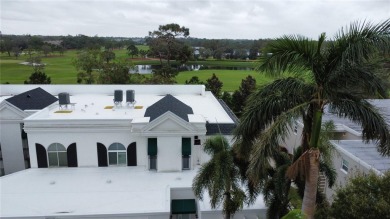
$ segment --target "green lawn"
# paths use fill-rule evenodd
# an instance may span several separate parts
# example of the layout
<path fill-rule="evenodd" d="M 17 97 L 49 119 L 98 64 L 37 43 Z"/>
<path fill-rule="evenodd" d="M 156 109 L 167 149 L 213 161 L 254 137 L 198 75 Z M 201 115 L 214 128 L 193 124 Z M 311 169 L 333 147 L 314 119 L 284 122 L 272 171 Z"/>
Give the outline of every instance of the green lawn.
<path fill-rule="evenodd" d="M 215 73 L 223 83 L 223 91 L 232 91 L 237 90 L 242 80 L 249 75 L 251 75 L 256 78 L 257 84 L 258 85 L 272 80 L 254 71 L 247 70 L 201 70 L 199 71 L 190 71 L 182 72 L 176 77 L 178 84 L 183 84 L 193 76 L 197 76 L 204 82 L 211 77 L 212 73 Z M 62 57 L 58 53 L 52 54 L 47 57 L 42 57 L 42 63 L 46 63 L 45 72 L 51 78 L 52 84 L 76 84 L 77 76 L 77 71 L 72 64 L 72 60 L 76 57 L 77 51 L 75 50 L 67 50 Z M 9 57 L 6 53 L 0 54 L 0 83 L 23 84 L 33 72 L 33 68 L 30 66 L 19 64 L 27 60 L 28 55 L 22 55 L 16 59 L 13 57 Z M 213 66 L 240 67 L 254 68 L 254 62 L 246 61 L 237 61 L 225 60 L 221 61 L 217 60 L 211 60 L 209 61 L 192 61 L 187 64 L 197 64 Z M 143 60 L 137 59 L 132 61 L 135 64 L 159 64 L 159 60 Z M 127 50 L 115 50 L 116 56 L 118 58 L 128 58 Z M 141 46 L 140 49 L 147 49 L 147 46 Z"/>

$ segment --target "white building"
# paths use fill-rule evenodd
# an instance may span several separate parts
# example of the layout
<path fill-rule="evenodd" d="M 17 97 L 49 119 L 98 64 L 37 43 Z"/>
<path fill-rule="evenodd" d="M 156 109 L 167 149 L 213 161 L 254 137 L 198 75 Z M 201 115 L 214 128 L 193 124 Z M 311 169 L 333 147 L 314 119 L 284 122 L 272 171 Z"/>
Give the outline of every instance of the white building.
<path fill-rule="evenodd" d="M 320 189 L 326 196 L 329 201 L 333 201 L 333 196 L 337 188 L 345 185 L 349 179 L 359 173 L 366 173 L 373 171 L 379 175 L 390 170 L 390 157 L 380 155 L 374 142 L 366 143 L 362 141 L 362 127 L 348 119 L 339 117 L 331 112 L 326 111 L 323 116 L 323 122 L 328 121 L 333 121 L 335 128 L 332 143 L 334 147 L 333 163 L 333 167 L 336 171 L 337 177 L 334 187 L 328 189 L 328 185 L 323 176 L 320 176 Z M 297 121 L 295 127 L 292 127 L 291 134 L 284 144 L 290 153 L 293 153 L 293 150 L 300 145 L 303 126 L 302 122 Z M 390 99 L 376 99 L 369 102 L 379 109 L 381 114 L 385 117 L 387 123 L 390 127 Z"/>
<path fill-rule="evenodd" d="M 27 96 L 24 92 L 36 89 L 34 85 L 6 85 L 1 88 L 2 101 L 1 106 L 1 144 L 6 175 L 24 168 L 19 163 L 25 164 L 21 154 L 22 142 L 8 143 L 21 136 L 20 124 L 24 124 L 24 130 L 27 135 L 31 169 L 0 177 L 1 191 L 0 218 L 7 218 L 203 218 L 222 218 L 220 208 L 216 210 L 210 208 L 207 195 L 203 201 L 196 200 L 191 188 L 193 178 L 200 164 L 208 161 L 209 157 L 203 153 L 202 144 L 208 136 L 221 133 L 231 140 L 231 132 L 238 120 L 224 103 L 219 101 L 201 85 L 164 85 L 40 85 L 41 89 L 52 95 L 56 100 L 42 109 L 19 117 L 12 124 L 19 127 L 17 134 L 7 128 L 12 127 L 6 122 L 17 110 L 12 111 L 13 105 L 9 103 L 9 97 Z M 265 206 L 260 196 L 258 201 L 253 205 L 236 214 L 235 218 L 262 218 L 265 214 Z M 18 168 L 8 169 L 12 165 L 5 157 L 18 156 Z M 9 113 L 3 117 L 3 111 Z"/>

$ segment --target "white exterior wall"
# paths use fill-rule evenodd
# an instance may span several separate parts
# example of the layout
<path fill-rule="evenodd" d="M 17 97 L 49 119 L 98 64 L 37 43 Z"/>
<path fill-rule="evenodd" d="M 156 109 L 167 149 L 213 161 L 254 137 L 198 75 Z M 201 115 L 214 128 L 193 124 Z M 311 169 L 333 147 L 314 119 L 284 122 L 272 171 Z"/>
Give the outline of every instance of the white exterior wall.
<path fill-rule="evenodd" d="M 182 138 L 181 136 L 179 137 L 158 137 L 157 140 L 157 168 L 158 172 L 182 171 Z"/>
<path fill-rule="evenodd" d="M 101 143 L 105 145 L 107 149 L 113 143 L 117 142 L 123 144 L 127 148 L 131 143 L 136 142 L 137 148 L 137 165 L 146 165 L 145 161 L 147 157 L 146 153 L 147 148 L 145 147 L 146 141 L 140 138 L 136 137 L 132 137 L 130 133 L 127 132 L 111 133 L 58 133 L 37 133 L 33 132 L 28 134 L 30 155 L 31 167 L 36 168 L 37 166 L 36 148 L 35 145 L 37 143 L 43 145 L 47 149 L 51 143 L 59 143 L 63 145 L 67 148 L 71 143 L 76 143 L 77 151 L 77 158 L 79 167 L 98 167 L 97 150 L 97 143 Z"/>
<path fill-rule="evenodd" d="M 3 159 L 3 163 L 4 169 L 5 174 L 9 174 L 15 172 L 25 169 L 25 165 L 23 151 L 23 146 L 21 136 L 21 130 L 20 121 L 2 121 L 0 124 L 0 139 Z"/>
<path fill-rule="evenodd" d="M 337 145 L 335 148 L 332 163 L 333 161 L 333 168 L 336 170 L 337 176 L 334 186 L 331 188 L 327 187 L 328 185 L 326 184 L 325 192 L 327 199 L 331 202 L 332 202 L 337 189 L 346 185 L 349 180 L 354 177 L 358 174 L 367 174 L 371 171 L 373 171 L 373 169 L 368 167 L 366 163 L 364 163 L 364 161 L 359 160 L 352 155 L 348 153 L 345 153 L 345 151 L 340 149 Z M 348 172 L 342 169 L 342 163 L 343 159 L 347 161 L 348 163 Z"/>

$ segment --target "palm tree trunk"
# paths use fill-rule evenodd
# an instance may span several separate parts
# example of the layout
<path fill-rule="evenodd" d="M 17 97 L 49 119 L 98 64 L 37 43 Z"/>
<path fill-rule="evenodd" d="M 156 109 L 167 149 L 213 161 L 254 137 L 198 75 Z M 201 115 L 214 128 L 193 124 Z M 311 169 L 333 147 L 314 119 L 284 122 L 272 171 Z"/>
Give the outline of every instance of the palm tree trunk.
<path fill-rule="evenodd" d="M 315 211 L 316 205 L 316 200 L 317 188 L 319 173 L 319 158 L 320 152 L 318 149 L 318 145 L 321 128 L 322 122 L 322 114 L 323 114 L 321 110 L 317 110 L 314 115 L 313 122 L 312 131 L 310 141 L 310 150 L 308 151 L 309 157 L 309 169 L 305 178 L 305 187 L 303 200 L 302 205 L 302 210 L 308 219 L 313 219 Z"/>
<path fill-rule="evenodd" d="M 303 200 L 302 205 L 302 210 L 307 217 L 309 219 L 315 218 L 314 217 L 314 215 L 316 207 L 316 200 L 317 188 L 319 173 L 319 155 L 320 153 L 318 149 L 311 149 L 309 152 L 309 172 L 308 170 L 309 175 L 307 177 L 306 175 L 305 183 L 305 187 Z"/>

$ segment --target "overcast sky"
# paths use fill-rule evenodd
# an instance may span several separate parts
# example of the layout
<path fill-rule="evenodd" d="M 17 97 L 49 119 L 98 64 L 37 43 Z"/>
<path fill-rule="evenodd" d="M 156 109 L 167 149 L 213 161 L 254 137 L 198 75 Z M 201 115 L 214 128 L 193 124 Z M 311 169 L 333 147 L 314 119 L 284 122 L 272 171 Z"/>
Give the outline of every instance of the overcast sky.
<path fill-rule="evenodd" d="M 73 35 L 82 34 L 90 36 L 102 36 L 141 37 L 147 36 L 149 31 L 157 30 L 159 25 L 174 23 L 190 28 L 190 37 L 217 39 L 224 38 L 233 39 L 253 39 L 278 37 L 285 34 L 298 34 L 314 38 L 324 31 L 330 38 L 341 28 L 357 20 L 367 20 L 375 23 L 390 18 L 390 0 L 307 0 L 303 1 L 291 0 L 1 0 L 1 33 L 7 34 L 56 35 Z"/>

